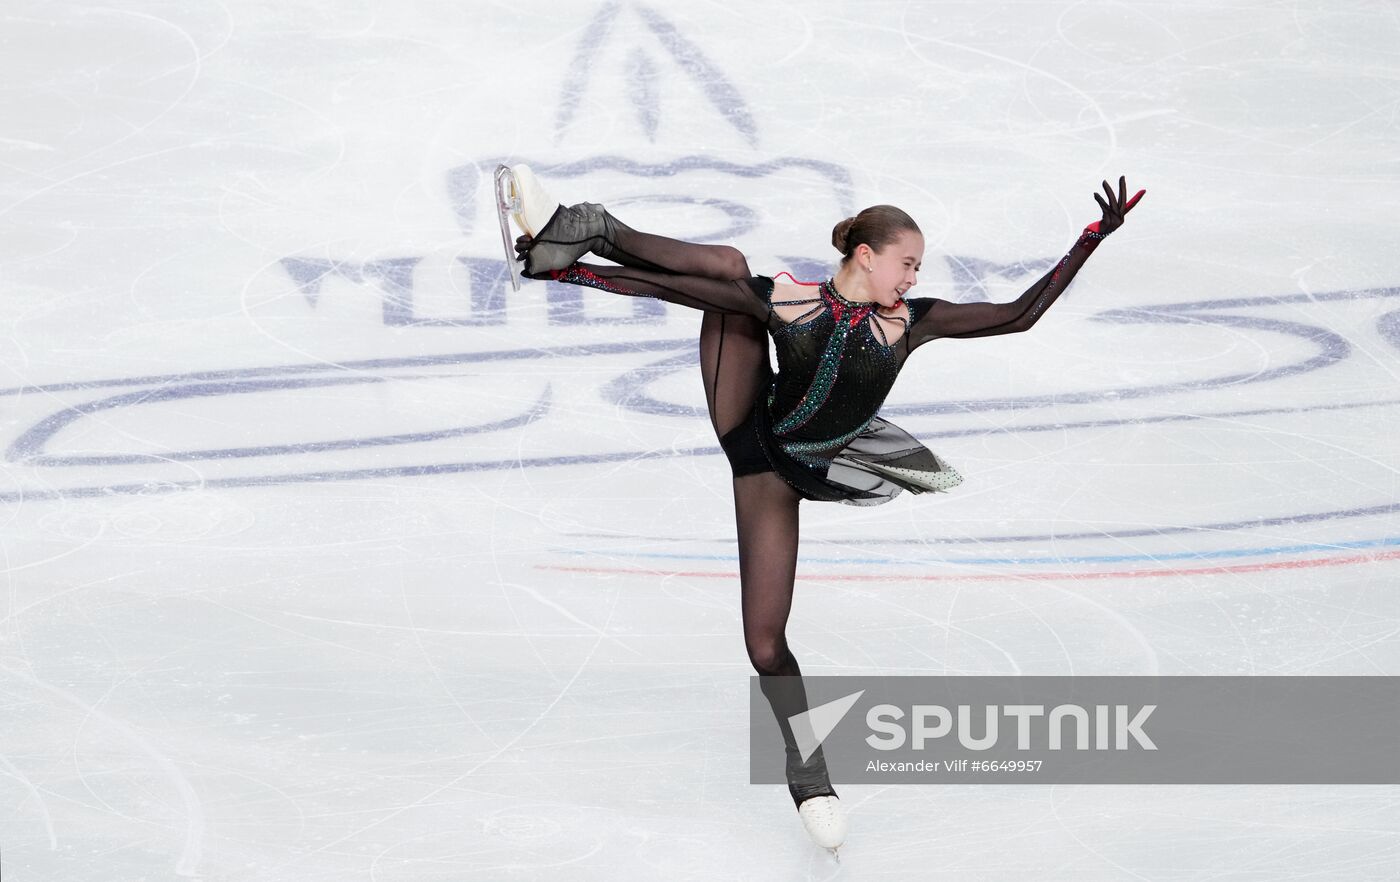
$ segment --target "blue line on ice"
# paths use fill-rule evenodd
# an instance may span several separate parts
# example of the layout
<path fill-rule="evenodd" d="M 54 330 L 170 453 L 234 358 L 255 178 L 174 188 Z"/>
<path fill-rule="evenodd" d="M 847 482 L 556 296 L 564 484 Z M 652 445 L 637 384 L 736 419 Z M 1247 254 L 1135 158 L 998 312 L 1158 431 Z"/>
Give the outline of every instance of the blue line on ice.
<path fill-rule="evenodd" d="M 1376 539 L 1329 543 L 1318 543 L 1252 548 L 1114 555 L 1085 555 L 1022 557 L 937 558 L 859 556 L 855 557 L 826 557 L 803 555 L 806 563 L 904 565 L 936 563 L 959 565 L 1015 565 L 1156 562 L 1179 560 L 1205 560 L 1278 555 L 1290 555 L 1370 548 L 1400 546 L 1400 536 Z M 623 550 L 602 551 L 568 549 L 561 552 L 571 555 L 693 560 L 737 561 L 737 554 L 693 554 L 650 552 L 635 552 Z"/>

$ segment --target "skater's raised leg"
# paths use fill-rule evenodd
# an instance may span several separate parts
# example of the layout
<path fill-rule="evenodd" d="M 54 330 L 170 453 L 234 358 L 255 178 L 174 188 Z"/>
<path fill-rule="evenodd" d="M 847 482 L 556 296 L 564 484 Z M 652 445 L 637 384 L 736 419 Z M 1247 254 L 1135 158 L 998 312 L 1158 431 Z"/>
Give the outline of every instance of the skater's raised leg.
<path fill-rule="evenodd" d="M 547 278 L 550 271 L 563 270 L 588 253 L 631 267 L 679 275 L 689 275 L 726 281 L 749 278 L 750 273 L 742 254 L 730 246 L 697 244 L 636 231 L 614 217 L 600 204 L 587 202 L 565 207 L 547 193 L 542 183 L 527 166 L 516 166 L 511 172 L 521 208 L 514 217 L 525 233 L 516 240 L 515 248 L 519 258 L 525 262 L 525 275 L 534 278 Z"/>
<path fill-rule="evenodd" d="M 611 266 L 576 263 L 563 270 L 552 271 L 547 277 L 562 282 L 590 287 L 630 296 L 647 296 L 699 310 L 738 314 L 753 317 L 766 327 L 772 310 L 765 293 L 761 293 L 758 279 L 722 281 L 714 278 L 685 275 L 620 266 Z"/>

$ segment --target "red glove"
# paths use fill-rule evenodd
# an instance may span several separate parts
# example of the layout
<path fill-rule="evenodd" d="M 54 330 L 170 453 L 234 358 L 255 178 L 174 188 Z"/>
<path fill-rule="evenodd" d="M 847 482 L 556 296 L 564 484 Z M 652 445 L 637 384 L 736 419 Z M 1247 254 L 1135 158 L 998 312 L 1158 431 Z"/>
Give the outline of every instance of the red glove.
<path fill-rule="evenodd" d="M 1103 181 L 1103 187 L 1108 197 L 1107 203 L 1095 192 L 1094 197 L 1103 209 L 1103 218 L 1086 226 L 1085 231 L 1100 234 L 1100 238 L 1109 234 L 1122 225 L 1125 215 L 1140 199 L 1146 193 L 1145 189 L 1138 191 L 1125 205 L 1126 193 L 1126 183 L 1125 176 L 1120 176 L 1119 192 L 1116 196 L 1107 181 Z"/>

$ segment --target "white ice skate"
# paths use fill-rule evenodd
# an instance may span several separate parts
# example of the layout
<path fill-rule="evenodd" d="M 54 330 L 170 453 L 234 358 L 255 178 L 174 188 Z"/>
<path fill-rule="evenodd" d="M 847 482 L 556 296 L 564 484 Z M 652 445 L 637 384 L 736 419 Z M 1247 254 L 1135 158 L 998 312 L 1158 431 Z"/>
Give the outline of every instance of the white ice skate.
<path fill-rule="evenodd" d="M 515 194 L 518 199 L 519 205 L 514 214 L 514 219 L 526 234 L 532 237 L 537 236 L 561 206 L 546 190 L 530 168 L 525 165 L 518 165 L 510 168 Z"/>
<path fill-rule="evenodd" d="M 513 290 L 520 290 L 520 270 L 510 230 L 510 221 L 513 219 L 522 232 L 533 238 L 543 229 L 561 205 L 548 194 L 527 165 L 512 166 L 498 165 L 494 175 L 499 222 L 506 259 L 510 269 Z"/>
<path fill-rule="evenodd" d="M 844 811 L 838 798 L 834 796 L 820 796 L 804 800 L 798 807 L 799 814 L 805 829 L 818 846 L 829 849 L 839 862 L 839 853 L 837 849 L 844 843 L 848 830 L 848 826 Z"/>

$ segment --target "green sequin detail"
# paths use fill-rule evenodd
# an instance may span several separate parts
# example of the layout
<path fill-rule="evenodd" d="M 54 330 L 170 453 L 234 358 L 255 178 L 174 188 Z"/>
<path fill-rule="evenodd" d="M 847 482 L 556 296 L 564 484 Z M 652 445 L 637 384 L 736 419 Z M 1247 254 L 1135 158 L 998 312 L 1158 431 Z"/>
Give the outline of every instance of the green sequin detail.
<path fill-rule="evenodd" d="M 856 429 L 850 432 L 832 439 L 820 441 L 790 441 L 779 439 L 779 444 L 785 452 L 794 459 L 811 466 L 822 467 L 830 463 L 832 455 L 820 455 L 815 452 L 827 452 L 833 449 L 838 452 L 866 430 L 874 419 L 873 416 Z"/>
<path fill-rule="evenodd" d="M 815 468 L 828 466 L 832 456 L 867 429 L 874 418 L 873 414 L 853 430 L 832 438 L 817 441 L 788 439 L 783 437 L 808 424 L 827 403 L 839 375 L 842 362 L 849 352 L 870 352 L 878 359 L 891 364 L 894 360 L 893 347 L 877 338 L 870 326 L 876 303 L 849 301 L 841 297 L 830 278 L 819 287 L 824 311 L 832 323 L 832 328 L 807 391 L 790 413 L 773 425 L 773 432 L 781 448 L 796 461 Z M 812 325 L 809 320 L 798 325 L 799 330 L 808 331 Z M 770 389 L 768 400 L 771 409 L 774 399 L 774 390 Z M 794 325 L 789 325 L 786 330 L 791 333 Z"/>
<path fill-rule="evenodd" d="M 844 354 L 850 327 L 849 322 L 837 321 L 820 360 L 811 385 L 799 404 L 789 415 L 775 425 L 774 429 L 777 434 L 786 434 L 804 425 L 824 404 L 836 380 L 841 359 Z"/>

